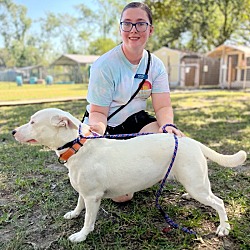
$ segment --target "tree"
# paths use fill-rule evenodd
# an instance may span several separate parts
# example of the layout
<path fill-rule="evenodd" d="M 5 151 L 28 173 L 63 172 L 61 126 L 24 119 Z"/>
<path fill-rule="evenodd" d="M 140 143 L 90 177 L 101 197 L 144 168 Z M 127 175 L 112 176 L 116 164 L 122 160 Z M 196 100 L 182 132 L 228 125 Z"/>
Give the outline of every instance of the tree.
<path fill-rule="evenodd" d="M 3 39 L 4 47 L 1 54 L 3 55 L 6 66 L 13 67 L 13 66 L 20 67 L 30 65 L 38 64 L 41 60 L 41 56 L 39 50 L 37 49 L 33 39 L 29 36 L 28 32 L 30 28 L 32 23 L 31 19 L 27 17 L 27 9 L 25 6 L 19 5 L 14 4 L 11 0 L 0 1 L 1 6 L 1 10 L 0 15 L 1 16 L 0 23 L 0 34 Z"/>
<path fill-rule="evenodd" d="M 158 46 L 166 45 L 173 48 L 186 49 L 197 51 L 207 51 L 222 44 L 226 41 L 231 39 L 243 29 L 243 27 L 250 30 L 249 23 L 250 0 L 195 0 L 191 1 L 187 0 L 170 0 L 154 1 L 150 1 L 145 1 L 151 8 L 155 19 L 156 35 L 155 37 L 159 42 Z"/>
<path fill-rule="evenodd" d="M 88 50 L 89 54 L 96 55 L 101 55 L 113 48 L 117 45 L 112 39 L 106 38 L 98 38 L 98 39 L 90 43 Z"/>
<path fill-rule="evenodd" d="M 26 7 L 12 3 L 11 1 L 1 1 L 1 11 L 0 32 L 1 36 L 2 36 L 5 48 L 8 52 L 8 58 L 5 58 L 7 65 L 11 64 L 11 66 L 24 66 L 22 61 L 25 61 L 25 41 L 27 32 L 31 25 L 31 19 L 26 17 L 27 11 Z"/>
<path fill-rule="evenodd" d="M 119 24 L 120 14 L 123 7 L 130 1 L 126 0 L 95 0 L 97 9 L 96 11 L 90 9 L 83 4 L 77 6 L 80 13 L 79 22 L 84 25 L 83 31 L 90 30 L 91 38 L 95 40 L 100 37 L 105 39 L 106 38 L 110 38 L 118 43 L 120 39 L 119 32 Z M 87 28 L 85 28 L 86 26 L 87 24 Z"/>
<path fill-rule="evenodd" d="M 77 41 L 79 31 L 77 27 L 77 18 L 67 14 L 55 14 L 50 12 L 46 13 L 45 17 L 41 18 L 40 17 L 41 29 L 40 43 L 42 46 L 45 42 L 50 46 L 52 51 L 57 55 L 59 51 L 63 51 L 63 53 L 77 53 L 79 52 L 77 47 L 78 43 L 78 39 Z"/>

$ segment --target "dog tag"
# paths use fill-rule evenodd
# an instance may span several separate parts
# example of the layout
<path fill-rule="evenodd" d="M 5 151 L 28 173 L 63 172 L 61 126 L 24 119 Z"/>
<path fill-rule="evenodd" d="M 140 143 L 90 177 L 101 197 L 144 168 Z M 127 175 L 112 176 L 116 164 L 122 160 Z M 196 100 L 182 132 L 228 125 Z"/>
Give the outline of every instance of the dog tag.
<path fill-rule="evenodd" d="M 140 79 L 148 79 L 148 75 L 146 74 L 137 74 L 133 77 L 135 78 Z"/>

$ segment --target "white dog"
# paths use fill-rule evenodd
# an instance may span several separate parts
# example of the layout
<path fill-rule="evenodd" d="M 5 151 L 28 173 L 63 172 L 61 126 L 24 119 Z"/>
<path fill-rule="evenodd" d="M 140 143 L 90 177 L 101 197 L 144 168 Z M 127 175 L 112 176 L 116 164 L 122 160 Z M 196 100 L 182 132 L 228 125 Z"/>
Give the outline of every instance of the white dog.
<path fill-rule="evenodd" d="M 63 218 L 70 219 L 77 217 L 84 208 L 86 208 L 84 227 L 78 232 L 68 238 L 73 242 L 79 242 L 85 240 L 88 234 L 93 231 L 96 218 L 102 198 L 112 198 L 126 194 L 136 192 L 150 187 L 163 179 L 172 158 L 175 142 L 173 135 L 163 133 L 141 136 L 126 140 L 102 139 L 81 139 L 83 146 L 67 144 L 79 137 L 79 133 L 86 135 L 90 135 L 89 126 L 85 124 L 81 125 L 81 131 L 79 131 L 80 121 L 67 112 L 58 109 L 48 108 L 37 112 L 33 115 L 28 123 L 18 128 L 12 132 L 16 140 L 23 143 L 37 143 L 45 145 L 54 150 L 61 159 L 67 159 L 65 166 L 68 168 L 70 181 L 73 187 L 79 194 L 78 202 L 75 209 L 65 214 Z M 209 181 L 206 157 L 223 166 L 234 167 L 243 163 L 246 159 L 246 154 L 243 150 L 233 155 L 222 155 L 212 150 L 200 143 L 187 137 L 178 138 L 179 144 L 177 155 L 172 169 L 168 178 L 174 178 L 183 184 L 188 193 L 186 196 L 191 197 L 204 204 L 210 206 L 216 210 L 219 214 L 220 224 L 217 229 L 216 233 L 220 236 L 228 235 L 230 228 L 223 201 L 214 195 L 211 190 Z M 67 148 L 57 150 L 61 147 L 66 144 Z M 76 149 L 72 151 L 72 147 Z"/>

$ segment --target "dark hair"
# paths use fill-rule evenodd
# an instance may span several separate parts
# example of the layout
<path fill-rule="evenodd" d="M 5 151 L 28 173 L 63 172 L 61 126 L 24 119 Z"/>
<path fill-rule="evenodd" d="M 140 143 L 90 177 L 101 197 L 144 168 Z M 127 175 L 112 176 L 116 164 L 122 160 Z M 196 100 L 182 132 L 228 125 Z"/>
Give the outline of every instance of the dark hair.
<path fill-rule="evenodd" d="M 152 13 L 148 6 L 146 4 L 139 2 L 132 2 L 128 4 L 127 4 L 122 11 L 121 16 L 121 20 L 124 12 L 124 11 L 130 8 L 139 8 L 145 11 L 146 12 L 149 19 L 149 21 L 151 25 L 153 24 Z"/>

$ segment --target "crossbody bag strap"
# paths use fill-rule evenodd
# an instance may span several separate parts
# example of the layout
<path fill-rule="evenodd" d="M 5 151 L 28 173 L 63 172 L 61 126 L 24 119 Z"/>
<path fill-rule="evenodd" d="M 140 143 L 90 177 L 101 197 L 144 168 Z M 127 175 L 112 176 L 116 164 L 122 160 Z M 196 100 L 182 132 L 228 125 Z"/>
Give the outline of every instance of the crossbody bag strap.
<path fill-rule="evenodd" d="M 132 101 L 134 98 L 138 93 L 142 87 L 144 83 L 147 78 L 146 76 L 139 85 L 138 89 L 136 90 L 127 103 L 119 107 L 118 109 L 108 116 L 107 120 L 108 120 L 116 114 Z M 148 58 L 147 67 L 145 72 L 145 76 L 149 75 L 148 74 L 149 69 L 151 60 L 151 55 L 149 50 L 147 50 L 148 54 Z"/>

